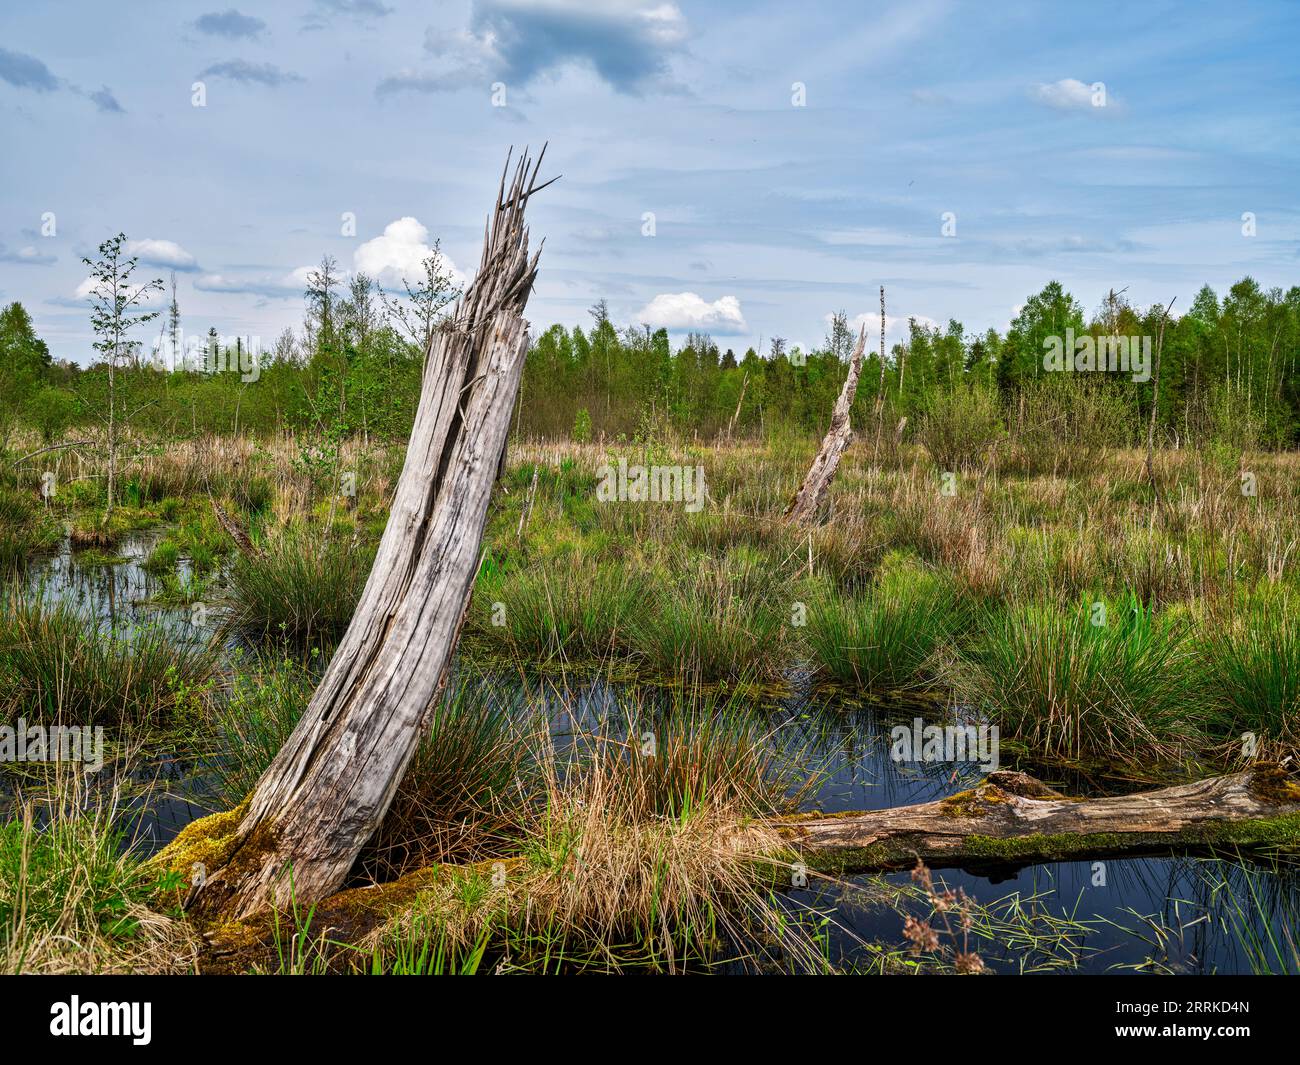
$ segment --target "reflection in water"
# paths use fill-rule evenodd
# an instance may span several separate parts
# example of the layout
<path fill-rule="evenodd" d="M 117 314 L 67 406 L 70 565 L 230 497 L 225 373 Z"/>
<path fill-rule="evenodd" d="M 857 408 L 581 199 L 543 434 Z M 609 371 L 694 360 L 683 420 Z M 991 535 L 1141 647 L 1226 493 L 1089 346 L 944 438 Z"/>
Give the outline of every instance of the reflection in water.
<path fill-rule="evenodd" d="M 1202 973 L 1295 968 L 1300 917 L 1300 878 L 1295 867 L 1188 858 L 1155 857 L 1057 863 L 991 871 L 941 870 L 936 877 L 964 890 L 984 907 L 981 923 L 991 938 L 974 944 L 988 965 L 999 971 L 1148 971 Z M 887 706 L 817 698 L 803 680 L 784 699 L 745 701 L 746 711 L 760 716 L 770 743 L 800 765 L 820 772 L 817 786 L 800 803 L 801 808 L 830 812 L 884 808 L 933 800 L 973 786 L 984 775 L 977 763 L 895 763 L 890 757 L 890 728 L 919 716 L 942 725 L 941 708 L 911 705 Z M 510 704 L 541 716 L 561 749 L 588 734 L 627 735 L 671 710 L 674 698 L 660 690 L 593 679 L 580 683 L 499 673 L 486 677 L 497 691 L 508 690 Z M 139 536 L 124 543 L 120 564 L 87 569 L 65 552 L 32 569 L 29 588 L 49 602 L 63 601 L 122 629 L 150 622 L 193 636 L 188 607 L 157 608 L 147 603 L 158 583 L 141 567 L 156 537 Z M 212 792 L 194 756 L 164 751 L 132 771 L 122 826 L 143 850 L 154 851 L 212 805 Z M 828 933 L 832 950 L 863 964 L 862 941 L 901 946 L 901 914 L 880 902 L 883 891 L 907 889 L 910 877 L 905 873 L 835 882 L 819 880 L 789 894 L 794 902 L 836 912 Z M 14 782 L 0 774 L 0 812 L 12 801 Z M 1074 779 L 1055 782 L 1084 794 L 1088 784 Z"/>

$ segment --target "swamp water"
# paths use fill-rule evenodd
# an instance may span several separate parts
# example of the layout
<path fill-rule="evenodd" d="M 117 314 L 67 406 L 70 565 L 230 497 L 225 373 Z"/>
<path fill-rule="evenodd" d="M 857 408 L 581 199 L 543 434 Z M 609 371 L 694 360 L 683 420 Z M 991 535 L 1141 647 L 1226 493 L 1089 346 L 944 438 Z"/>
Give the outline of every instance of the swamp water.
<path fill-rule="evenodd" d="M 1148 857 L 1039 864 L 1020 867 L 934 870 L 936 884 L 962 889 L 979 904 L 971 946 L 997 972 L 1163 972 L 1186 973 L 1295 971 L 1300 953 L 1300 865 L 1173 857 Z M 920 716 L 935 724 L 934 709 L 829 701 L 796 679 L 789 694 L 761 707 L 771 739 L 823 771 L 819 786 L 800 803 L 802 809 L 828 812 L 884 808 L 934 800 L 970 787 L 984 775 L 976 762 L 895 762 L 891 757 L 891 728 Z M 162 584 L 141 565 L 158 536 L 145 534 L 126 541 L 115 563 L 85 567 L 67 550 L 32 566 L 26 579 L 31 590 L 49 602 L 62 601 L 118 627 L 158 623 L 179 639 L 194 638 L 192 607 L 151 605 Z M 911 888 L 910 873 L 847 878 L 827 882 L 810 874 L 807 886 L 788 889 L 789 906 L 829 916 L 826 931 L 832 955 L 851 968 L 871 968 L 880 956 L 873 943 L 895 951 L 903 943 L 901 913 L 882 898 Z M 154 852 L 191 821 L 214 809 L 213 790 L 191 752 L 162 750 L 134 770 L 118 811 L 122 827 L 141 850 Z M 576 683 L 570 676 L 561 688 L 546 681 L 526 691 L 561 746 L 576 734 L 593 732 L 626 712 L 628 688 L 602 679 Z M 17 783 L 0 772 L 0 817 L 11 814 Z M 654 691 L 637 685 L 634 702 L 654 716 Z M 1088 783 L 1075 779 L 1059 782 L 1074 793 L 1089 794 Z M 922 918 L 929 910 L 912 899 L 906 910 Z M 961 948 L 959 932 L 945 943 Z M 1004 768 L 1017 768 L 1004 752 Z"/>

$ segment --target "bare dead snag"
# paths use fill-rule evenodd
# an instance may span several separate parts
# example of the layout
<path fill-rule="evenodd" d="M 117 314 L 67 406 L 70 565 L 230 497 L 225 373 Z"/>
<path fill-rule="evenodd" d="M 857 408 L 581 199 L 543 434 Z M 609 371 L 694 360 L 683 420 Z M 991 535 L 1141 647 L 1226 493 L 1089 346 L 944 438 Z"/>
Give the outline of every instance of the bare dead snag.
<path fill-rule="evenodd" d="M 444 684 L 476 570 L 489 499 L 505 443 L 529 339 L 523 312 L 535 278 L 540 251 L 530 257 L 523 213 L 536 184 L 541 154 L 534 165 L 524 153 L 507 188 L 508 160 L 488 223 L 480 269 L 448 322 L 432 337 L 426 355 L 420 400 L 386 529 L 354 617 L 297 727 L 256 785 L 225 861 L 195 892 L 189 905 L 198 913 L 240 919 L 293 900 L 308 905 L 341 888 L 361 849 L 383 821 Z"/>
<path fill-rule="evenodd" d="M 235 544 L 241 552 L 247 556 L 260 558 L 265 554 L 252 541 L 246 529 L 227 512 L 209 491 L 209 497 L 211 508 L 218 523 Z"/>
<path fill-rule="evenodd" d="M 842 455 L 851 441 L 850 409 L 854 400 L 862 367 L 865 342 L 865 325 L 860 330 L 859 340 L 851 356 L 847 377 L 833 410 L 830 425 L 819 450 L 800 488 L 784 514 L 791 523 L 806 525 L 816 523 L 824 511 L 829 486 L 836 472 Z"/>
<path fill-rule="evenodd" d="M 809 866 L 838 873 L 879 871 L 912 867 L 919 858 L 932 865 L 976 865 L 1058 860 L 1073 857 L 1099 858 L 1143 853 L 1229 851 L 1235 848 L 1300 848 L 1300 784 L 1278 765 L 1262 764 L 1247 771 L 1135 794 L 1086 800 L 1064 797 L 1033 777 L 1017 772 L 994 772 L 972 790 L 934 802 L 859 813 L 793 815 L 776 821 L 783 836 L 800 851 Z"/>
<path fill-rule="evenodd" d="M 731 441 L 735 425 L 741 411 L 747 385 L 748 371 L 745 370 L 742 380 L 742 386 L 735 410 L 729 422 L 727 433 L 727 442 Z"/>

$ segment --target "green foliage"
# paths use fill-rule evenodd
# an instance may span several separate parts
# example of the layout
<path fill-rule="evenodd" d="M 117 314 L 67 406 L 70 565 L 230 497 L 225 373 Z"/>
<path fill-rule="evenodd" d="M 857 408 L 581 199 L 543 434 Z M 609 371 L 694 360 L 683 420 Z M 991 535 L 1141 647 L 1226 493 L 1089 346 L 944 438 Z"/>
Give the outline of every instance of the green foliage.
<path fill-rule="evenodd" d="M 106 811 L 96 806 L 86 810 L 68 796 L 58 795 L 50 803 L 53 809 L 24 808 L 17 817 L 0 824 L 0 973 L 90 971 L 125 963 L 134 951 L 145 946 L 139 919 L 153 884 L 141 868 L 139 858 L 130 852 L 123 834 Z"/>
<path fill-rule="evenodd" d="M 578 410 L 576 417 L 573 432 L 573 438 L 576 442 L 585 443 L 590 441 L 592 432 L 592 423 L 589 411 L 585 407 Z"/>
<path fill-rule="evenodd" d="M 741 550 L 722 558 L 681 559 L 651 577 L 660 587 L 652 605 L 644 604 L 631 625 L 632 645 L 637 658 L 650 669 L 666 676 L 705 682 L 739 680 L 779 674 L 784 665 L 788 639 L 786 605 L 781 599 L 782 584 L 760 556 Z"/>
<path fill-rule="evenodd" d="M 1277 745 L 1291 750 L 1300 738 L 1300 618 L 1290 597 L 1278 594 L 1267 596 L 1256 595 L 1248 601 L 1242 615 L 1212 632 L 1207 639 L 1203 657 L 1207 674 L 1205 688 L 1212 696 L 1216 713 L 1216 729 L 1221 736 L 1236 741 L 1247 731 L 1255 734 L 1258 751 Z"/>
<path fill-rule="evenodd" d="M 0 311 L 0 449 L 6 445 L 19 411 L 23 405 L 39 388 L 50 367 L 51 357 L 45 342 L 36 336 L 30 316 L 21 303 L 13 302 Z"/>
<path fill-rule="evenodd" d="M 486 570 L 477 581 L 469 621 L 470 630 L 478 637 L 501 643 L 518 653 L 535 660 L 597 658 L 626 653 L 629 637 L 627 627 L 630 616 L 646 598 L 642 584 L 617 567 L 578 564 L 549 571 L 540 567 L 508 572 Z"/>
<path fill-rule="evenodd" d="M 210 649 L 196 642 L 188 642 L 152 624 L 129 632 L 101 629 L 94 620 L 66 605 L 52 607 L 12 596 L 0 609 L 0 712 L 39 721 L 92 722 L 98 725 L 163 725 L 173 720 L 196 700 L 201 700 L 215 676 L 215 660 Z"/>
<path fill-rule="evenodd" d="M 1001 419 L 1024 469 L 1061 469 L 1061 460 L 1095 446 L 1127 446 L 1143 441 L 1155 387 L 1121 372 L 1050 373 L 1042 365 L 1048 338 L 1162 337 L 1157 424 L 1162 441 L 1216 442 L 1234 452 L 1294 444 L 1300 436 L 1300 288 L 1264 290 L 1249 276 L 1234 284 L 1222 300 L 1205 286 L 1184 315 L 1164 320 L 1165 307 L 1133 308 L 1121 294 L 1110 294 L 1090 321 L 1077 301 L 1055 280 L 1028 298 L 1004 337 L 993 330 L 969 337 L 957 320 L 940 327 L 912 319 L 905 336 L 881 356 L 870 343 L 852 412 L 853 425 L 874 432 L 878 410 L 887 432 L 904 417 L 913 437 L 944 452 L 946 461 L 970 462 L 975 443 L 952 459 L 962 425 L 985 435 Z M 19 303 L 0 313 L 0 445 L 21 413 L 39 430 L 56 437 L 70 419 L 95 426 L 106 419 L 111 397 L 141 431 L 204 432 L 307 430 L 325 440 L 320 460 L 333 458 L 327 437 L 393 440 L 405 436 L 414 417 L 426 347 L 456 291 L 436 255 L 399 301 L 360 274 L 345 284 L 329 257 L 312 274 L 306 294 L 307 324 L 300 336 L 288 331 L 258 357 L 254 380 L 239 368 L 240 337 L 203 366 L 181 366 L 169 373 L 134 363 L 130 330 L 153 314 L 114 299 L 98 304 L 101 362 L 88 368 L 54 364 Z M 708 334 L 689 333 L 676 347 L 666 330 L 618 329 L 599 304 L 590 330 L 556 324 L 536 337 L 526 359 L 515 428 L 529 436 L 656 442 L 732 433 L 738 437 L 820 436 L 846 374 L 853 337 L 844 314 L 837 315 L 823 344 L 794 360 L 778 338 L 767 352 L 722 350 Z M 113 261 L 118 263 L 117 292 L 126 301 L 134 291 L 119 236 L 105 243 L 97 269 L 102 291 L 112 290 Z M 65 397 L 33 398 L 47 387 L 63 390 Z M 78 396 L 77 409 L 66 410 L 66 394 Z"/>
<path fill-rule="evenodd" d="M 989 388 L 959 385 L 941 390 L 932 398 L 917 435 L 939 469 L 946 471 L 966 470 L 980 467 L 986 460 L 990 451 L 1005 434 L 1002 426 L 1000 405 L 995 394 Z"/>
<path fill-rule="evenodd" d="M 62 437 L 75 418 L 78 408 L 76 395 L 64 389 L 46 386 L 36 391 L 27 404 L 25 410 L 27 417 L 40 432 L 44 443 L 50 445 Z"/>
<path fill-rule="evenodd" d="M 229 630 L 253 642 L 279 641 L 301 650 L 336 643 L 347 629 L 371 567 L 374 549 L 331 539 L 323 544 L 310 541 L 306 533 L 292 532 L 269 542 L 262 554 L 237 556 L 228 576 L 228 601 L 224 608 L 225 624 Z"/>
<path fill-rule="evenodd" d="M 826 596 L 809 606 L 805 635 L 816 663 L 832 679 L 874 692 L 922 687 L 934 680 L 941 666 L 939 653 L 963 628 L 967 613 L 958 601 L 948 581 L 917 566 L 906 566 L 881 573 L 874 587 L 862 597 Z"/>
<path fill-rule="evenodd" d="M 965 653 L 960 682 L 967 694 L 989 713 L 1006 738 L 1014 738 L 1037 752 L 1060 757 L 1104 757 L 1123 764 L 1172 755 L 1203 725 L 1188 688 L 1193 659 L 1184 623 L 1132 601 L 1108 605 L 1104 616 L 1092 605 L 1066 609 L 1049 603 L 1011 607 L 988 616 L 981 638 Z"/>

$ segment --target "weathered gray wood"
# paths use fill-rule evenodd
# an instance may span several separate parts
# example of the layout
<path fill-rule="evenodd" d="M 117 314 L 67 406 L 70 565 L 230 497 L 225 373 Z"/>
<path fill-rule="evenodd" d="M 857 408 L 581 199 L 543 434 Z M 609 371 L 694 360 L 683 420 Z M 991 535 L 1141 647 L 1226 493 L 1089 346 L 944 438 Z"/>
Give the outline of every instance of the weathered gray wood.
<path fill-rule="evenodd" d="M 1098 858 L 1171 849 L 1185 851 L 1216 847 L 1300 845 L 1300 785 L 1280 767 L 1267 765 L 1248 771 L 1141 793 L 1088 800 L 1066 798 L 1025 773 L 996 772 L 971 791 L 934 802 L 882 810 L 828 815 L 793 815 L 777 822 L 783 836 L 814 867 L 841 872 L 863 872 L 907 867 L 919 860 L 944 865 L 1007 861 L 1045 861 L 1073 856 Z"/>
<path fill-rule="evenodd" d="M 786 512 L 786 517 L 794 524 L 810 524 L 819 520 L 824 511 L 829 486 L 836 472 L 842 455 L 851 441 L 850 409 L 854 400 L 862 367 L 865 341 L 865 325 L 860 330 L 859 340 L 851 356 L 847 377 L 834 407 L 830 425 L 819 450 L 801 486 Z"/>
<path fill-rule="evenodd" d="M 504 448 L 529 338 L 523 311 L 534 281 L 540 251 L 530 258 L 523 210 L 534 191 L 541 156 L 533 166 L 524 154 L 507 189 L 505 172 L 487 228 L 480 270 L 447 323 L 432 338 L 426 356 L 420 401 L 386 529 L 354 617 L 300 722 L 252 792 L 233 850 L 190 900 L 196 911 L 244 918 L 268 906 L 314 902 L 340 888 L 361 849 L 383 820 L 444 685 L 475 575 L 489 498 Z"/>

